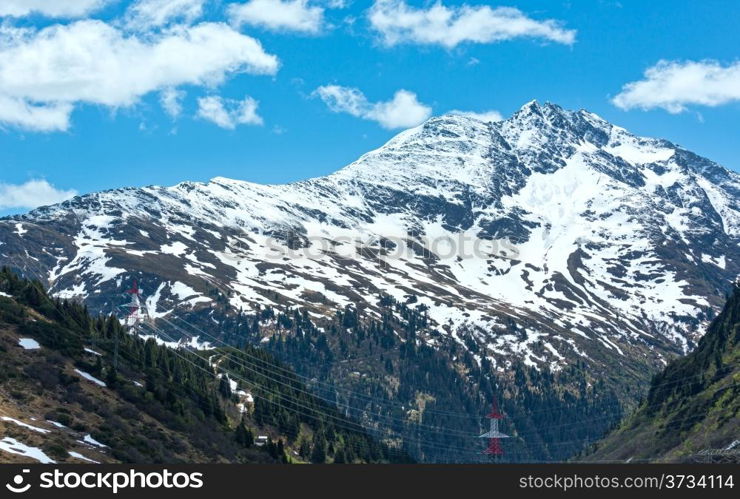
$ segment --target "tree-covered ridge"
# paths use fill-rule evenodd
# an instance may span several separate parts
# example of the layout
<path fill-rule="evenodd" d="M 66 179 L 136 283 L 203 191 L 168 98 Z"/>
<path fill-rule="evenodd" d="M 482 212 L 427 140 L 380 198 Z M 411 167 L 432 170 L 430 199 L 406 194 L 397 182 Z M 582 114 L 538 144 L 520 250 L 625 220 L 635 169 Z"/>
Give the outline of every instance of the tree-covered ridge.
<path fill-rule="evenodd" d="M 200 340 L 217 341 L 235 345 L 256 344 L 295 369 L 314 394 L 335 406 L 344 414 L 362 423 L 377 438 L 404 447 L 414 458 L 428 462 L 486 462 L 487 458 L 481 454 L 484 444 L 478 437 L 487 422 L 484 417 L 495 395 L 507 416 L 502 426 L 513 437 L 505 443 L 506 461 L 560 461 L 568 459 L 599 438 L 621 418 L 624 405 L 645 393 L 638 388 L 631 393 L 619 393 L 609 387 L 609 378 L 630 376 L 636 386 L 647 381 L 648 373 L 633 373 L 626 369 L 614 369 L 611 373 L 592 372 L 579 360 L 557 371 L 539 370 L 514 358 L 506 366 L 495 366 L 476 345 L 471 332 L 459 331 L 455 340 L 431 326 L 424 306 L 415 301 L 412 294 L 404 303 L 386 295 L 379 299 L 380 317 L 368 320 L 362 312 L 351 306 L 335 310 L 331 320 L 319 320 L 304 309 L 263 307 L 257 314 L 245 313 L 219 324 L 220 337 L 202 336 Z M 179 333 L 207 334 L 208 316 L 189 315 L 186 321 L 178 319 L 161 327 L 172 326 Z M 525 341 L 529 334 L 528 329 L 512 322 L 507 330 Z"/>
<path fill-rule="evenodd" d="M 83 304 L 50 298 L 40 283 L 22 279 L 7 269 L 0 270 L 0 397 L 4 414 L 55 421 L 67 427 L 40 441 L 38 435 L 27 435 L 19 425 L 0 422 L 4 434 L 34 439 L 57 461 L 68 461 L 73 440 L 86 434 L 109 447 L 98 458 L 107 461 L 138 462 L 381 462 L 407 459 L 406 455 L 376 442 L 361 427 L 309 393 L 298 379 L 266 353 L 250 346 L 239 352 L 216 349 L 198 353 L 167 347 L 126 332 L 115 317 L 92 317 Z M 242 355 L 246 359 L 258 358 L 265 372 L 281 371 L 287 375 L 278 382 L 239 366 Z M 29 352 L 17 346 L 19 337 L 32 338 L 43 347 Z M 105 388 L 84 382 L 75 372 L 84 372 L 106 384 Z M 230 380 L 238 378 L 241 393 L 232 393 Z M 13 456 L 2 452 L 2 460 Z"/>
<path fill-rule="evenodd" d="M 736 284 L 723 310 L 710 325 L 695 351 L 668 364 L 664 370 L 653 378 L 647 397 L 638 410 L 600 444 L 588 459 L 599 460 L 643 459 L 657 461 L 740 461 L 740 455 L 738 442 L 740 425 L 740 287 Z"/>

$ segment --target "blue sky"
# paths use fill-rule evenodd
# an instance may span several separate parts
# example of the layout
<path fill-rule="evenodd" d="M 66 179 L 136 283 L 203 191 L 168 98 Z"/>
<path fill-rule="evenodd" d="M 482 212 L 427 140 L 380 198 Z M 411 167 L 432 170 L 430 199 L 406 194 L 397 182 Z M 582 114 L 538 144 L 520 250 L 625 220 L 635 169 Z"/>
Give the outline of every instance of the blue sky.
<path fill-rule="evenodd" d="M 0 10 L 0 215 L 25 211 L 36 202 L 121 186 L 164 185 L 223 176 L 265 183 L 286 182 L 331 173 L 425 117 L 455 110 L 478 113 L 495 111 L 506 117 L 530 99 L 555 102 L 567 108 L 586 108 L 638 134 L 667 138 L 737 171 L 740 167 L 740 34 L 740 4 L 733 0 L 672 0 L 470 1 L 366 0 L 68 0 L 62 8 L 57 0 L 6 0 Z"/>

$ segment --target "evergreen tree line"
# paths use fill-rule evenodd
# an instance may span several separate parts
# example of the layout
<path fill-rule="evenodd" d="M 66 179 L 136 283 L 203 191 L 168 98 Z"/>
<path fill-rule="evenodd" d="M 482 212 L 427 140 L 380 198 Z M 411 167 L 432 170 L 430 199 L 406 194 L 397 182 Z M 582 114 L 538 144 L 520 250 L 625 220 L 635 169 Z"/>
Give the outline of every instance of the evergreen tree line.
<path fill-rule="evenodd" d="M 339 309 L 329 321 L 315 321 L 304 308 L 281 311 L 267 305 L 254 314 L 241 313 L 219 326 L 225 342 L 242 346 L 257 344 L 310 380 L 306 383 L 321 399 L 333 402 L 339 411 L 376 429 L 375 435 L 399 440 L 414 458 L 437 462 L 477 461 L 486 459 L 479 452 L 486 444 L 474 438 L 489 424 L 484 417 L 489 411 L 493 396 L 497 397 L 508 418 L 501 425 L 513 437 L 505 442 L 508 461 L 563 461 L 576 454 L 585 446 L 601 437 L 621 419 L 624 409 L 620 397 L 602 380 L 587 376 L 585 364 L 577 361 L 558 372 L 542 371 L 515 361 L 501 373 L 484 357 L 479 363 L 473 355 L 481 353 L 471 332 L 458 331 L 462 346 L 431 327 L 426 307 L 417 303 L 412 295 L 403 303 L 389 296 L 381 296 L 378 302 L 381 318 L 371 320 L 353 306 Z M 509 330 L 513 334 L 523 335 L 522 328 L 512 323 Z M 439 349 L 421 340 L 423 336 L 438 341 Z M 187 321 L 198 322 L 197 316 Z"/>
<path fill-rule="evenodd" d="M 75 367 L 105 381 L 107 387 L 129 404 L 125 409 L 113 409 L 88 396 L 79 387 L 79 378 L 64 373 L 58 363 L 39 363 L 33 371 L 25 372 L 48 389 L 64 389 L 69 402 L 101 416 L 105 422 L 91 434 L 110 446 L 114 457 L 125 462 L 175 462 L 185 445 L 162 435 L 131 432 L 128 422 L 137 420 L 137 411 L 152 417 L 185 439 L 209 460 L 239 462 L 288 462 L 294 460 L 287 451 L 287 445 L 303 446 L 302 459 L 314 462 L 377 462 L 393 460 L 407 461 L 408 457 L 376 442 L 357 425 L 314 396 L 295 377 L 287 385 L 272 382 L 263 376 L 245 370 L 235 361 L 224 362 L 223 369 L 247 381 L 255 404 L 240 411 L 236 409 L 237 396 L 231 392 L 227 375 L 216 378 L 216 371 L 208 361 L 209 356 L 218 357 L 227 353 L 217 349 L 201 353 L 172 349 L 129 333 L 114 316 L 91 316 L 84 304 L 49 297 L 41 283 L 21 278 L 6 267 L 0 270 L 0 291 L 11 295 L 15 300 L 0 300 L 0 323 L 16 328 L 21 336 L 30 336 L 56 356 L 72 359 Z M 270 355 L 260 349 L 248 347 L 249 354 L 260 358 L 265 370 L 287 370 Z M 298 414 L 281 400 L 296 400 L 308 416 Z M 64 408 L 49 415 L 54 420 L 69 419 Z M 0 383 L 9 380 L 13 373 L 3 372 L 0 376 Z M 269 436 L 266 441 L 256 442 L 256 432 Z M 94 350 L 102 355 L 91 354 L 88 350 Z"/>

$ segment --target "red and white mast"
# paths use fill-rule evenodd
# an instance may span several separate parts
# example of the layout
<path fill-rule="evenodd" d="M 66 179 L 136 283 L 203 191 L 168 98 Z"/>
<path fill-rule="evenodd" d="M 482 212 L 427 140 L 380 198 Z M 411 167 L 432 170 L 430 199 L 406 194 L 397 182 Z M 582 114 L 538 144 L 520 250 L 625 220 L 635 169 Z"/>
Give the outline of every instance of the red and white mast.
<path fill-rule="evenodd" d="M 128 309 L 128 313 L 124 319 L 124 323 L 126 326 L 133 327 L 142 319 L 142 314 L 139 312 L 145 307 L 142 307 L 142 291 L 139 289 L 137 280 L 134 280 L 131 288 L 125 292 L 130 295 L 130 301 L 121 306 Z"/>
<path fill-rule="evenodd" d="M 500 439 L 505 438 L 509 438 L 509 436 L 500 432 L 499 429 L 499 421 L 503 419 L 503 415 L 499 410 L 496 399 L 494 398 L 491 412 L 486 417 L 490 419 L 490 427 L 489 431 L 479 436 L 479 438 L 489 438 L 489 444 L 487 449 L 483 451 L 484 454 L 496 457 L 503 456 L 504 452 L 500 444 Z"/>

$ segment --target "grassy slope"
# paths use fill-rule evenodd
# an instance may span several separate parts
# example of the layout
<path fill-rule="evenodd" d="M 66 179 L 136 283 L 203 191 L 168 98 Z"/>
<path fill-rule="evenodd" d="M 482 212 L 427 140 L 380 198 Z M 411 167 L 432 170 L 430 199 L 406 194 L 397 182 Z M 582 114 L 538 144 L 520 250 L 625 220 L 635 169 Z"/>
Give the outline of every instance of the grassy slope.
<path fill-rule="evenodd" d="M 740 289 L 736 286 L 723 311 L 712 323 L 694 352 L 670 363 L 665 370 L 654 378 L 647 398 L 640 408 L 615 431 L 603 440 L 585 460 L 643 460 L 664 462 L 704 460 L 701 453 L 710 449 L 724 449 L 740 437 Z M 740 456 L 736 455 L 733 459 L 738 460 Z"/>
<path fill-rule="evenodd" d="M 0 365 L 0 441 L 11 439 L 42 450 L 50 458 L 58 462 L 82 462 L 69 453 L 76 453 L 98 462 L 256 462 L 305 461 L 312 458 L 315 436 L 319 431 L 327 447 L 351 462 L 385 461 L 389 451 L 361 431 L 342 430 L 356 425 L 304 392 L 305 388 L 294 380 L 270 387 L 260 377 L 254 377 L 254 385 L 246 386 L 258 399 L 259 418 L 250 405 L 243 424 L 254 434 L 269 435 L 271 440 L 285 442 L 286 458 L 281 447 L 270 445 L 259 448 L 239 441 L 236 430 L 243 418 L 235 397 L 223 395 L 215 374 L 201 356 L 183 351 L 177 353 L 125 333 L 115 319 L 91 318 L 81 305 L 50 300 L 39 284 L 21 280 L 3 269 L 0 273 Z M 267 402 L 270 396 L 261 389 L 298 401 L 311 418 L 285 413 L 285 406 Z M 0 462 L 34 462 L 27 457 L 0 451 Z M 42 346 L 28 351 L 19 345 L 19 338 L 32 338 Z M 80 376 L 75 369 L 90 373 L 108 384 L 102 387 Z M 119 339 L 118 369 L 113 370 L 114 344 L 111 339 L 117 335 Z M 103 448 L 81 442 L 87 434 L 109 446 Z M 268 355 L 263 354 L 262 365 L 269 369 L 281 369 Z M 6 419 L 12 418 L 41 429 L 44 433 Z M 338 458 L 329 454 L 325 459 L 330 462 Z M 63 423 L 63 428 L 52 424 L 48 420 Z M 227 354 L 216 350 L 215 355 Z"/>

